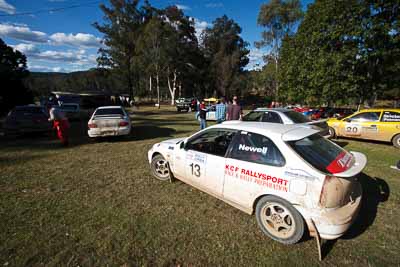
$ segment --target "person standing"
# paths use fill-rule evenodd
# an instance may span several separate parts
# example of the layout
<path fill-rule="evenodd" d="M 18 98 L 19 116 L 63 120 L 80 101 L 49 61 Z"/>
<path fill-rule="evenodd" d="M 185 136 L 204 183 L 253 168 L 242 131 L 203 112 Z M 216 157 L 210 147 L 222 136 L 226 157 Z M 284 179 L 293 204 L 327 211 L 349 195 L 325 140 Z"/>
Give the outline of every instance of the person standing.
<path fill-rule="evenodd" d="M 223 123 L 221 122 L 225 121 L 226 115 L 226 107 L 225 100 L 226 99 L 222 98 L 221 99 L 216 106 L 216 119 L 217 123 Z"/>
<path fill-rule="evenodd" d="M 208 111 L 206 108 L 204 101 L 200 104 L 199 108 L 199 112 L 200 126 L 200 130 L 205 129 L 207 127 L 206 116 L 206 115 Z"/>
<path fill-rule="evenodd" d="M 232 104 L 231 104 L 228 106 L 227 117 L 226 119 L 229 120 L 241 120 L 242 116 L 242 109 L 240 105 L 238 104 L 238 100 L 237 96 L 234 96 L 233 99 Z"/>
<path fill-rule="evenodd" d="M 64 113 L 61 111 L 55 106 L 50 106 L 49 113 L 49 118 L 48 120 L 53 122 L 53 128 L 56 129 L 58 139 L 61 141 L 62 145 L 67 146 L 69 145 L 69 136 L 68 131 L 70 127 L 68 120 Z"/>

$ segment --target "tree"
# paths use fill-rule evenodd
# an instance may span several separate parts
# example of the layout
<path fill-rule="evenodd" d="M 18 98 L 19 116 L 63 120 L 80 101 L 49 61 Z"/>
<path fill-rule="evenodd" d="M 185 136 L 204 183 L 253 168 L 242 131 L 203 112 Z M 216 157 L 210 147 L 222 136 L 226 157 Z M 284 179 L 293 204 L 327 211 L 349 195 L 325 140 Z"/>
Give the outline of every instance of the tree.
<path fill-rule="evenodd" d="M 248 64 L 249 60 L 247 56 L 249 52 L 247 48 L 248 44 L 240 37 L 241 29 L 239 25 L 225 15 L 213 21 L 213 25 L 211 28 L 207 28 L 203 34 L 203 53 L 209 65 L 208 71 L 209 79 L 209 89 L 208 94 L 213 93 L 212 89 L 216 89 L 216 94 L 228 97 L 239 90 L 239 87 L 235 86 L 235 81 L 239 74 L 243 72 L 243 68 Z"/>
<path fill-rule="evenodd" d="M 369 1 L 365 0 L 337 1 L 319 0 L 310 6 L 295 36 L 284 39 L 281 51 L 281 64 L 279 68 L 279 75 L 283 91 L 280 97 L 296 101 L 304 100 L 310 103 L 323 101 L 327 103 L 340 102 L 345 103 L 359 99 L 360 103 L 372 96 L 399 85 L 398 73 L 400 69 L 399 36 L 399 6 L 392 1 Z"/>
<path fill-rule="evenodd" d="M 138 84 L 138 70 L 135 63 L 137 55 L 136 52 L 137 39 L 142 25 L 145 21 L 142 13 L 138 8 L 138 4 L 139 0 L 110 0 L 111 7 L 110 8 L 103 4 L 99 5 L 104 14 L 104 18 L 106 22 L 104 24 L 94 23 L 94 27 L 105 35 L 103 42 L 105 46 L 99 49 L 100 55 L 98 59 L 98 65 L 103 67 L 110 68 L 124 79 L 130 97 L 133 97 L 133 88 L 135 84 Z M 147 0 L 145 4 L 148 4 Z"/>
<path fill-rule="evenodd" d="M 167 50 L 169 31 L 168 25 L 158 16 L 153 16 L 150 20 L 146 25 L 143 31 L 140 36 L 137 49 L 141 56 L 142 64 L 146 65 L 146 69 L 149 74 L 150 72 L 150 77 L 154 76 L 156 80 L 157 98 L 159 107 L 160 109 L 160 81 L 161 71 L 166 69 L 167 63 Z"/>
<path fill-rule="evenodd" d="M 302 17 L 303 13 L 301 9 L 301 5 L 299 0 L 271 0 L 268 4 L 264 4 L 261 6 L 257 21 L 258 25 L 266 28 L 266 30 L 262 32 L 262 40 L 254 44 L 259 48 L 264 47 L 269 48 L 269 53 L 264 58 L 267 64 L 274 64 L 275 66 L 276 78 L 279 65 L 279 53 L 283 38 L 284 38 L 292 34 L 294 27 Z M 275 87 L 275 92 L 277 97 L 279 90 L 279 86 L 277 78 L 274 79 Z"/>
<path fill-rule="evenodd" d="M 196 73 L 202 61 L 199 56 L 200 54 L 197 38 L 195 34 L 194 20 L 185 15 L 182 11 L 175 6 L 171 6 L 162 10 L 162 15 L 168 23 L 166 40 L 168 40 L 166 48 L 167 50 L 167 82 L 171 98 L 171 105 L 174 105 L 175 94 L 178 87 L 182 92 L 182 86 L 189 87 L 188 84 L 192 85 L 197 80 Z"/>
<path fill-rule="evenodd" d="M 0 79 L 1 83 L 0 98 L 0 102 L 3 102 L 0 108 L 1 111 L 6 111 L 12 108 L 16 105 L 19 105 L 32 103 L 33 99 L 32 91 L 27 90 L 23 83 L 23 79 L 29 75 L 29 71 L 27 69 L 27 61 L 25 56 L 20 51 L 16 50 L 9 46 L 0 38 Z"/>

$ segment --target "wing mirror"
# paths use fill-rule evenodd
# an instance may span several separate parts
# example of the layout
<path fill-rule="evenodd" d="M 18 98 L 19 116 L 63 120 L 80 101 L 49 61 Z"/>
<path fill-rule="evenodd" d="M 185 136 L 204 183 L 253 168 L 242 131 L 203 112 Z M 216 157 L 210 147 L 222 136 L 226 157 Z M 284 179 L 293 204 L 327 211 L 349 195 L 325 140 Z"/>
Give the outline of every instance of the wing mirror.
<path fill-rule="evenodd" d="M 181 141 L 180 145 L 180 149 L 184 149 L 185 147 L 185 141 Z"/>
<path fill-rule="evenodd" d="M 350 118 L 346 118 L 345 120 L 344 118 L 344 121 L 350 123 L 351 121 L 351 119 Z"/>

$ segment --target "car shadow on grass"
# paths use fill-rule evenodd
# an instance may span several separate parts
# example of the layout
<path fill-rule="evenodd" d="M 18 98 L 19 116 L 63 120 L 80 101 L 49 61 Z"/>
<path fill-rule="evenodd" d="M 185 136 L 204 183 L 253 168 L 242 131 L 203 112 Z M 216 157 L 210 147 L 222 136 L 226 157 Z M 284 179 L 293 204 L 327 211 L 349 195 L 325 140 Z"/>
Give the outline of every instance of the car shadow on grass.
<path fill-rule="evenodd" d="M 161 127 L 149 125 L 139 125 L 133 127 L 130 136 L 126 138 L 126 139 L 134 141 L 138 141 L 152 139 L 164 137 L 172 137 L 178 134 L 182 134 L 190 132 L 188 131 L 178 131 L 172 128 L 165 127 Z"/>
<path fill-rule="evenodd" d="M 364 173 L 358 174 L 358 179 L 362 186 L 363 192 L 361 205 L 359 213 L 356 219 L 352 225 L 349 229 L 340 239 L 344 239 L 346 240 L 353 239 L 359 236 L 365 232 L 374 222 L 376 217 L 379 204 L 385 202 L 389 199 L 390 194 L 390 190 L 389 186 L 383 179 L 376 177 L 371 177 Z M 323 259 L 332 250 L 337 240 L 328 240 L 323 243 L 322 248 L 322 253 Z"/>

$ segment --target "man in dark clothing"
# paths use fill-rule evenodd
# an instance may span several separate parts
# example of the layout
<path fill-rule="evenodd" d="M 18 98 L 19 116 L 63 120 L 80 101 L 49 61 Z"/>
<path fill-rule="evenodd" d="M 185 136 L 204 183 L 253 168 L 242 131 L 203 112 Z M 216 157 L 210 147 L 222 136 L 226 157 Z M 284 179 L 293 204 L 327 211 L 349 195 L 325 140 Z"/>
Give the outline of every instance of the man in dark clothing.
<path fill-rule="evenodd" d="M 234 96 L 233 101 L 233 103 L 228 106 L 227 116 L 227 120 L 240 120 L 242 116 L 242 109 L 238 102 L 237 96 Z"/>
<path fill-rule="evenodd" d="M 199 107 L 199 112 L 200 126 L 200 130 L 205 129 L 207 126 L 206 119 L 206 115 L 208 110 L 206 109 L 205 104 L 206 103 L 202 102 Z"/>

